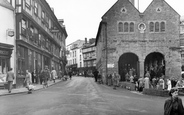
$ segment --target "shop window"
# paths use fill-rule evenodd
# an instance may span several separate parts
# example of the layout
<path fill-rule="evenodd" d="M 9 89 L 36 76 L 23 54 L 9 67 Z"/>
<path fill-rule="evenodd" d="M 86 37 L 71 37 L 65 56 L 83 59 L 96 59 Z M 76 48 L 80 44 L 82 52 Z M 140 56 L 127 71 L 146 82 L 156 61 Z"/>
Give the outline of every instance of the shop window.
<path fill-rule="evenodd" d="M 8 65 L 9 67 L 8 63 L 8 60 L 10 59 L 4 58 L 0 58 L 0 74 L 6 74 L 8 70 Z"/>
<path fill-rule="evenodd" d="M 25 54 L 26 50 L 24 47 L 20 46 L 17 47 L 20 48 L 16 50 L 20 50 L 20 56 L 18 58 L 18 65 L 17 63 L 18 73 L 20 75 L 25 75 L 25 71 L 26 70 L 25 66 L 26 68 L 25 63 L 25 58 L 26 52 Z"/>
<path fill-rule="evenodd" d="M 134 23 L 132 21 L 130 24 L 130 32 L 134 32 Z"/>

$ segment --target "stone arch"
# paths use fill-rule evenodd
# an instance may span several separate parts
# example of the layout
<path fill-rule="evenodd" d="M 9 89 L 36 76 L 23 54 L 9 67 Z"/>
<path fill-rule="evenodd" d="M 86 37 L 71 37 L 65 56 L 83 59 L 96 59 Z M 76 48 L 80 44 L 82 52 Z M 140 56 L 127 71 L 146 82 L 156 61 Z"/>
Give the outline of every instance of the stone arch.
<path fill-rule="evenodd" d="M 121 81 L 125 81 L 125 76 L 128 71 L 129 73 L 131 68 L 132 69 L 133 67 L 134 71 L 133 69 L 133 74 L 137 74 L 139 77 L 139 59 L 137 55 L 133 53 L 129 52 L 127 53 L 125 53 L 120 56 L 118 62 L 118 70 L 121 77 L 120 81 L 121 79 Z"/>
<path fill-rule="evenodd" d="M 149 71 L 150 73 L 150 78 L 151 76 L 150 80 L 151 79 L 154 77 L 158 78 L 162 76 L 162 74 L 165 75 L 165 59 L 163 54 L 159 52 L 152 52 L 148 54 L 145 59 L 144 64 L 144 73 L 145 75 L 146 71 Z"/>

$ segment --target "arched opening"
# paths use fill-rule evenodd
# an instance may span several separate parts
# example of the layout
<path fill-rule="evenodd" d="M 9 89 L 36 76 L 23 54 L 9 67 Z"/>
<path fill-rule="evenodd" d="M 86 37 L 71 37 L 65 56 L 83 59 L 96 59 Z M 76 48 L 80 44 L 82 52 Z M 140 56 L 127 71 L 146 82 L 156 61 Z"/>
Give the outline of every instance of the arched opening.
<path fill-rule="evenodd" d="M 119 59 L 118 64 L 119 73 L 121 77 L 120 81 L 121 79 L 121 81 L 125 81 L 125 76 L 128 71 L 129 74 L 130 70 L 133 70 L 132 74 L 136 75 L 135 74 L 139 77 L 139 63 L 138 56 L 133 53 L 126 53 L 122 55 L 121 55 Z"/>
<path fill-rule="evenodd" d="M 154 53 L 149 53 L 151 54 L 147 55 L 144 63 L 144 71 L 145 69 L 144 75 L 148 70 L 150 74 L 150 78 L 151 77 L 150 79 L 152 80 L 152 78 L 156 77 L 157 78 L 161 77 L 163 73 L 164 76 L 165 74 L 165 61 L 164 56 L 160 53 L 156 52 L 152 52 Z"/>

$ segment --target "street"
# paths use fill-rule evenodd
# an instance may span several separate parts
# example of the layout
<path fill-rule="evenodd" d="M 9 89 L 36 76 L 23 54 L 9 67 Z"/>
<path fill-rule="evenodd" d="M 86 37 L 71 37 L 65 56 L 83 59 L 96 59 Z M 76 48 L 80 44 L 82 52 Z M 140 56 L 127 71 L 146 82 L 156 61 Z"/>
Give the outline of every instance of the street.
<path fill-rule="evenodd" d="M 63 81 L 48 88 L 37 91 L 35 91 L 31 94 L 26 93 L 13 95 L 5 96 L 0 97 L 0 115 L 163 115 L 163 110 L 164 102 L 166 98 L 164 97 L 160 97 L 144 95 L 139 93 L 132 92 L 128 90 L 120 88 L 117 88 L 117 90 L 113 90 L 112 87 L 107 86 L 96 83 L 93 78 L 77 77 L 73 77 L 72 80 Z"/>

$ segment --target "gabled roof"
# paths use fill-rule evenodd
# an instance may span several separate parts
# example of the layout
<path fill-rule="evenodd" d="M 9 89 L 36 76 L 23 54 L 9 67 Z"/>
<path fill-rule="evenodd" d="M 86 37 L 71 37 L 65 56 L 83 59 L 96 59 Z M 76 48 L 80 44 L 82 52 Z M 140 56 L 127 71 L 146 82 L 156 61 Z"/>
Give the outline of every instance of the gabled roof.
<path fill-rule="evenodd" d="M 177 13 L 176 10 L 173 9 L 165 0 L 160 0 L 162 1 L 168 5 L 173 11 L 179 15 L 178 11 Z M 147 9 L 157 0 L 152 0 L 152 1 L 144 11 L 143 15 L 145 12 L 146 10 L 147 12 Z"/>
<path fill-rule="evenodd" d="M 9 9 L 14 11 L 15 10 L 11 4 L 6 0 L 0 0 L 0 6 L 2 6 Z"/>
<path fill-rule="evenodd" d="M 121 0 L 117 0 L 117 1 L 105 14 L 101 17 L 103 18 L 115 5 L 118 4 L 119 1 L 121 1 Z M 135 9 L 136 10 L 140 13 L 138 9 L 128 0 L 127 0 Z"/>

